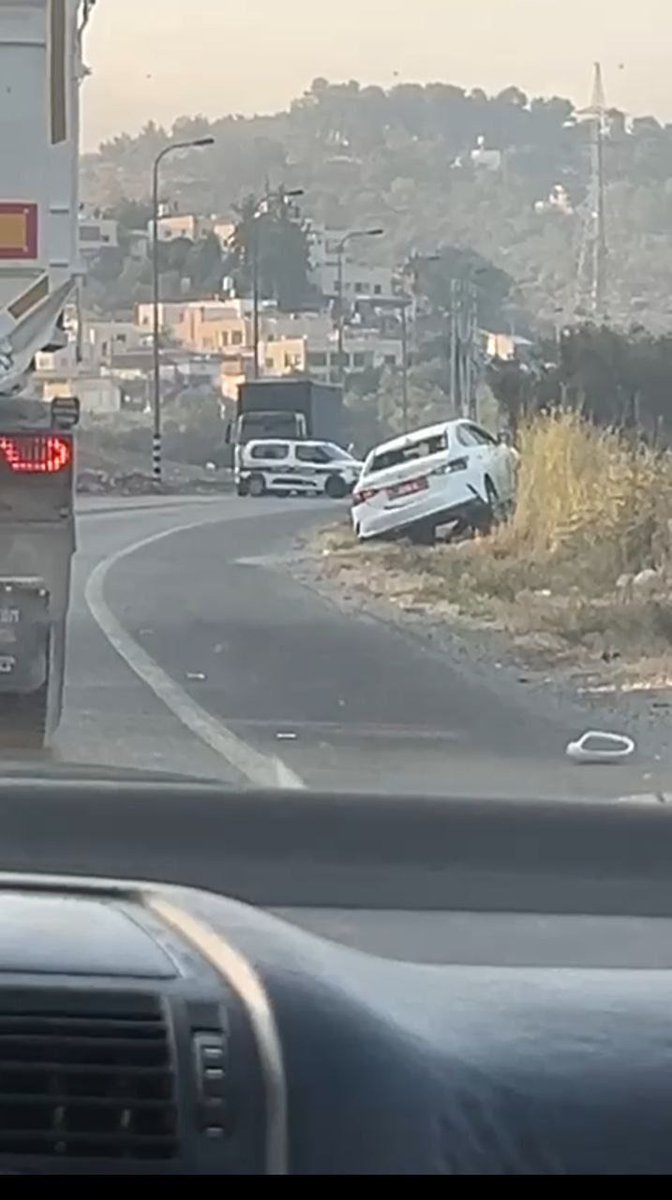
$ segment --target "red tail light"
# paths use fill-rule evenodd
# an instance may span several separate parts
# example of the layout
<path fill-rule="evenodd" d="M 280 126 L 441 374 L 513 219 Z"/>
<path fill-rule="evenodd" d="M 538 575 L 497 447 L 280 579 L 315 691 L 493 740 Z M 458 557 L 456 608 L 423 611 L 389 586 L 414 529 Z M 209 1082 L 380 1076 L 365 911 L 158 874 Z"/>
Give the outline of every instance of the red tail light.
<path fill-rule="evenodd" d="M 363 488 L 353 493 L 352 502 L 352 506 L 355 507 L 372 499 L 378 494 L 381 489 L 379 488 Z"/>
<path fill-rule="evenodd" d="M 25 474 L 54 474 L 66 469 L 71 465 L 73 454 L 71 441 L 56 435 L 0 435 L 0 452 L 13 472 Z"/>

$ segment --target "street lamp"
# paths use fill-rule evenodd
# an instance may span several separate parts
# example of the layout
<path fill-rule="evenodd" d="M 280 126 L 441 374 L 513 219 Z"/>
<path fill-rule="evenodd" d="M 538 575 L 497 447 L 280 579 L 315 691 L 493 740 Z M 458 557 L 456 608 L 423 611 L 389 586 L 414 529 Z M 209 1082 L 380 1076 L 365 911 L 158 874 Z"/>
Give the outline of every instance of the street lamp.
<path fill-rule="evenodd" d="M 214 144 L 214 137 L 204 137 L 196 139 L 172 143 L 165 147 L 156 157 L 153 164 L 152 185 L 153 232 L 152 241 L 153 295 L 153 432 L 152 454 L 153 475 L 156 482 L 160 484 L 162 475 L 161 430 L 160 361 L 159 278 L 159 168 L 162 161 L 166 156 L 174 152 L 186 149 L 207 147 Z"/>
<path fill-rule="evenodd" d="M 350 241 L 355 239 L 381 236 L 385 231 L 381 228 L 373 228 L 369 229 L 357 229 L 349 231 L 341 238 L 336 247 L 337 263 L 337 281 L 338 303 L 337 315 L 338 319 L 337 330 L 338 380 L 342 385 L 344 376 L 343 360 L 344 354 L 344 319 L 345 313 L 343 301 L 343 262 L 345 249 Z"/>
<path fill-rule="evenodd" d="M 280 199 L 283 204 L 285 199 L 303 196 L 304 191 L 301 187 L 287 190 L 281 187 L 276 191 L 268 191 L 255 204 L 252 215 L 253 227 L 252 252 L 253 325 L 253 373 L 256 380 L 259 376 L 259 305 L 260 301 L 259 290 L 259 232 L 256 223 L 261 215 L 264 206 L 274 199 Z"/>

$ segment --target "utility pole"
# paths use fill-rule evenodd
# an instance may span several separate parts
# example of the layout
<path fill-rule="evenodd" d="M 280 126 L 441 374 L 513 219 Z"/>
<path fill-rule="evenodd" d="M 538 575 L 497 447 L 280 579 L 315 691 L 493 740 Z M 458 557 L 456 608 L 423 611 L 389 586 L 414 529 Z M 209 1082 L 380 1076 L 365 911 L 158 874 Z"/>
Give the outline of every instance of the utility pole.
<path fill-rule="evenodd" d="M 450 370 L 449 391 L 452 415 L 457 417 L 459 404 L 459 367 L 458 326 L 458 283 L 457 279 L 451 279 L 450 321 Z"/>
<path fill-rule="evenodd" d="M 343 293 L 344 289 L 344 275 L 343 268 L 345 251 L 350 241 L 363 238 L 382 236 L 385 231 L 381 228 L 373 228 L 369 229 L 356 229 L 348 231 L 339 241 L 336 248 L 337 266 L 337 351 L 338 363 L 337 374 L 338 382 L 342 385 L 344 381 L 344 337 L 345 309 Z"/>
<path fill-rule="evenodd" d="M 401 301 L 401 334 L 402 356 L 402 412 L 403 432 L 408 433 L 408 410 L 409 406 L 408 385 L 408 341 L 407 318 L 407 302 L 405 298 Z"/>
<path fill-rule="evenodd" d="M 252 215 L 252 282 L 253 304 L 253 375 L 256 380 L 260 375 L 259 354 L 260 332 L 260 296 L 259 261 L 260 241 L 259 220 L 265 210 L 273 200 L 278 200 L 283 208 L 288 199 L 301 196 L 305 193 L 302 188 L 285 190 L 282 186 L 275 191 L 267 189 L 263 196 L 255 203 Z"/>
<path fill-rule="evenodd" d="M 577 273 L 576 311 L 580 315 L 587 313 L 595 320 L 604 319 L 608 288 L 607 274 L 608 252 L 606 235 L 604 154 L 606 103 L 600 62 L 595 62 L 593 88 L 590 107 L 578 113 L 590 122 L 590 185 L 585 207 L 582 236 Z"/>
<path fill-rule="evenodd" d="M 152 347 L 153 351 L 153 421 L 152 462 L 153 476 L 156 484 L 160 484 L 162 479 L 161 383 L 160 374 L 160 281 L 159 258 L 159 169 L 164 157 L 181 150 L 207 147 L 214 144 L 214 137 L 204 137 L 193 140 L 171 143 L 162 150 L 155 158 L 152 173 L 152 209 L 153 217 L 152 240 L 152 269 L 153 287 L 152 291 L 153 329 Z"/>

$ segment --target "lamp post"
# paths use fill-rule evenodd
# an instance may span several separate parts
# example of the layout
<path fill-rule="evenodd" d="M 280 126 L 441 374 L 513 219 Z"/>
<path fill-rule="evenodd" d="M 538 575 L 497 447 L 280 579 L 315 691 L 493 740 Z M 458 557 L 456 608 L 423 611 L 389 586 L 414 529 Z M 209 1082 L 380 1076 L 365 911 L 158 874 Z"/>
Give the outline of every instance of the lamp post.
<path fill-rule="evenodd" d="M 259 292 L 259 229 L 257 222 L 265 205 L 274 199 L 279 199 L 283 204 L 286 199 L 303 196 L 304 192 L 302 188 L 287 190 L 280 188 L 276 192 L 269 191 L 255 204 L 252 215 L 253 228 L 252 247 L 252 281 L 253 303 L 253 375 L 256 380 L 259 376 L 259 343 L 260 339 L 259 318 L 260 297 Z"/>
<path fill-rule="evenodd" d="M 345 250 L 350 241 L 355 239 L 380 236 L 385 232 L 382 228 L 374 228 L 370 229 L 357 229 L 348 231 L 339 241 L 336 248 L 337 262 L 337 290 L 338 294 L 337 327 L 338 382 L 342 384 L 344 377 L 343 359 L 344 355 L 344 319 L 345 313 L 343 301 L 343 263 Z"/>
<path fill-rule="evenodd" d="M 160 332 L 159 307 L 160 303 L 159 290 L 159 167 L 164 158 L 175 151 L 211 146 L 215 141 L 211 136 L 196 139 L 171 143 L 160 152 L 154 160 L 152 176 L 152 200 L 153 222 L 152 253 L 153 291 L 152 295 L 153 311 L 153 425 L 152 459 L 153 475 L 156 483 L 160 483 L 162 476 L 161 432 Z"/>

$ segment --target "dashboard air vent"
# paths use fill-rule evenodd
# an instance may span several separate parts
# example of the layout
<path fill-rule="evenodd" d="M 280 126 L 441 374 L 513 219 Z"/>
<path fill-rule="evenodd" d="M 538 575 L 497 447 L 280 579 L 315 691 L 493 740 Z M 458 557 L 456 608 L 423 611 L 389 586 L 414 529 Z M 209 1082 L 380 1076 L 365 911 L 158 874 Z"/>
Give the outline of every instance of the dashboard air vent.
<path fill-rule="evenodd" d="M 38 990 L 0 989 L 0 1155 L 39 1155 L 51 1157 L 164 1160 L 178 1153 L 178 1127 L 174 1064 L 170 1034 L 160 999 L 144 993 L 84 992 L 47 988 Z"/>

